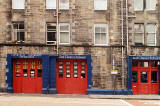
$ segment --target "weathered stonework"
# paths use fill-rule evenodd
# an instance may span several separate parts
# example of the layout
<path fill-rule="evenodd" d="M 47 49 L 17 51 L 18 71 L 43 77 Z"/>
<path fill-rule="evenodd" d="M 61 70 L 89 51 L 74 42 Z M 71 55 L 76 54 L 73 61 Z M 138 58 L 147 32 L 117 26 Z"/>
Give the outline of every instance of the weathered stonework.
<path fill-rule="evenodd" d="M 112 69 L 112 64 L 114 58 L 115 60 L 115 66 L 119 71 L 117 78 L 117 82 L 116 89 L 122 89 L 122 42 L 121 36 L 122 32 L 121 5 L 121 0 L 108 0 L 108 9 L 105 11 L 98 11 L 94 10 L 94 0 L 70 0 L 70 10 L 60 10 L 59 19 L 60 23 L 70 23 L 70 35 L 71 41 L 70 45 L 60 45 L 59 50 L 59 54 L 89 54 L 92 56 L 93 76 L 92 80 L 93 84 L 92 88 L 107 89 L 113 89 L 113 78 L 110 73 Z M 49 10 L 45 9 L 45 0 L 26 0 L 25 6 L 25 10 L 12 10 L 11 5 L 11 0 L 0 0 L 0 47 L 0 89 L 4 89 L 7 88 L 6 79 L 6 75 L 7 70 L 5 66 L 6 64 L 6 58 L 7 54 L 56 54 L 56 46 L 46 45 L 46 23 L 51 22 L 56 24 L 56 10 Z M 156 11 L 152 12 L 145 12 L 147 11 L 139 12 L 134 12 L 133 0 L 128 0 L 128 9 L 129 17 L 128 15 L 129 29 L 129 55 L 133 55 L 154 56 L 158 56 L 160 52 L 159 47 L 140 47 L 132 46 L 133 26 L 135 22 L 154 22 L 158 24 L 158 6 Z M 109 46 L 94 46 L 94 24 L 98 23 L 104 23 L 109 25 Z M 18 21 L 24 21 L 25 27 L 25 45 L 15 44 L 16 42 L 13 36 L 12 29 L 12 22 L 16 22 Z M 127 78 L 126 59 L 126 26 L 125 22 L 123 28 L 124 34 L 124 55 L 125 57 L 123 61 L 125 63 L 124 70 L 125 87 L 126 85 Z M 158 31 L 157 32 L 157 46 L 160 46 L 159 41 L 160 39 Z M 123 9 L 125 15 L 125 0 Z M 124 20 L 126 17 L 124 14 Z"/>

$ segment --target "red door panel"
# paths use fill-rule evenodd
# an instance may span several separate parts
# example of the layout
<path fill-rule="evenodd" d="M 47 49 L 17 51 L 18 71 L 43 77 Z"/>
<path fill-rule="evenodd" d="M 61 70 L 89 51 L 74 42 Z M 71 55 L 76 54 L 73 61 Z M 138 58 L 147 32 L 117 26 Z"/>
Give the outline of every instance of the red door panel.
<path fill-rule="evenodd" d="M 41 93 L 42 85 L 42 67 L 41 60 L 37 59 L 17 59 L 13 61 L 13 84 L 14 92 L 17 93 Z M 20 76 L 18 77 L 15 76 L 19 74 L 16 73 L 19 72 L 20 74 Z M 19 63 L 20 60 L 20 65 Z M 20 70 L 19 68 L 20 66 Z"/>
<path fill-rule="evenodd" d="M 133 61 L 132 66 L 132 86 L 133 94 L 158 94 L 159 85 L 158 78 L 158 68 L 157 61 L 141 61 L 135 60 L 137 61 Z"/>
<path fill-rule="evenodd" d="M 86 94 L 87 86 L 87 65 L 86 60 L 77 60 L 65 59 L 67 60 L 63 59 L 59 59 L 57 62 L 57 89 L 58 93 L 63 94 Z"/>

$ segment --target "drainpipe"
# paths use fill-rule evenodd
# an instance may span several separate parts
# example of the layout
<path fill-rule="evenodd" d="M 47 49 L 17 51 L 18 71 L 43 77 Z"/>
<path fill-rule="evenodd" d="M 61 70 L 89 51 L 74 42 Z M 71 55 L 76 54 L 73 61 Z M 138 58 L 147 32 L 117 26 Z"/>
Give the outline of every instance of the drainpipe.
<path fill-rule="evenodd" d="M 126 28 L 127 40 L 127 54 L 128 56 L 129 46 L 129 41 L 128 28 L 128 0 L 126 0 Z"/>
<path fill-rule="evenodd" d="M 123 63 L 124 55 L 124 46 L 123 48 L 124 44 L 124 36 L 123 32 L 124 34 L 123 30 L 124 26 L 123 28 L 124 23 L 123 22 L 124 20 L 123 13 L 124 15 L 123 10 L 123 0 L 121 0 L 121 23 L 122 21 L 121 26 L 121 32 L 122 30 L 121 34 L 122 33 L 121 37 L 122 41 L 121 40 L 122 44 L 121 43 L 122 47 L 122 51 L 121 55 L 122 55 L 121 59 L 122 67 L 122 89 L 124 89 L 124 61 Z"/>
<path fill-rule="evenodd" d="M 57 42 L 57 46 L 56 51 L 57 49 L 57 54 L 59 54 L 59 0 L 56 0 L 56 30 L 57 34 L 56 32 Z"/>

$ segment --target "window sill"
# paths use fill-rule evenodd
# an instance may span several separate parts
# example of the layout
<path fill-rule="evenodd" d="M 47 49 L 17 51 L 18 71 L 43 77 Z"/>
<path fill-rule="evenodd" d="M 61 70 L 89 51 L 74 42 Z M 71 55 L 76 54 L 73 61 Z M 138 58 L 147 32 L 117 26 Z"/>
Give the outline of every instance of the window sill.
<path fill-rule="evenodd" d="M 160 46 L 151 46 L 145 45 L 139 46 L 141 45 L 137 46 L 139 45 L 135 46 L 137 45 L 131 45 L 131 47 L 154 47 L 152 48 L 156 47 L 154 48 L 160 48 Z"/>
<path fill-rule="evenodd" d="M 138 14 L 139 13 L 153 13 L 151 14 L 159 13 L 155 10 L 141 10 L 137 11 L 133 11 Z"/>

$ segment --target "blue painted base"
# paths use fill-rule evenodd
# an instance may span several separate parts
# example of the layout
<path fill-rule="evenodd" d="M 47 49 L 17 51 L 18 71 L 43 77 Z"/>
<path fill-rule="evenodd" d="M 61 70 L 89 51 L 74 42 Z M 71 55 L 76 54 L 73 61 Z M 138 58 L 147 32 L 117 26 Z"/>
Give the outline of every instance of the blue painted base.
<path fill-rule="evenodd" d="M 49 94 L 57 94 L 57 89 L 55 88 L 49 88 Z"/>
<path fill-rule="evenodd" d="M 9 93 L 13 93 L 13 88 L 12 87 L 8 87 L 7 90 Z"/>
<path fill-rule="evenodd" d="M 109 89 L 87 89 L 87 94 L 97 94 L 110 95 L 133 95 L 133 94 L 132 90 L 124 89 L 117 90 Z"/>

